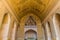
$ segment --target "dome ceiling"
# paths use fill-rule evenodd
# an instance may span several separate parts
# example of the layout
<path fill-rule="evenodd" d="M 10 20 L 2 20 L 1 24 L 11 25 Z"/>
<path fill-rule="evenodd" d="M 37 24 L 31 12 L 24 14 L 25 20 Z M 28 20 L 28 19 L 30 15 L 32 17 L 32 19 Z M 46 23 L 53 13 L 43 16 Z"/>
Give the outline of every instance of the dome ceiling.
<path fill-rule="evenodd" d="M 14 14 L 20 19 L 25 15 L 29 13 L 32 13 L 36 15 L 42 20 L 43 20 L 47 17 L 45 16 L 48 16 L 49 12 L 54 6 L 57 2 L 57 0 L 7 0 L 8 3 L 11 8 L 15 13 Z"/>

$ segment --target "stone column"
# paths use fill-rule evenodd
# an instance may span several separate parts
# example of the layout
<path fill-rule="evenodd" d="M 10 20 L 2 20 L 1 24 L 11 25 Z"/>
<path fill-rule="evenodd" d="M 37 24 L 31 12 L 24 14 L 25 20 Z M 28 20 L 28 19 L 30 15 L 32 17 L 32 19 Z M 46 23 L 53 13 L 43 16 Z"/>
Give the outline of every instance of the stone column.
<path fill-rule="evenodd" d="M 48 23 L 46 21 L 46 26 L 45 27 L 47 36 L 47 40 L 51 40 L 51 33 L 50 32 Z"/>
<path fill-rule="evenodd" d="M 55 16 L 54 14 L 53 21 L 54 27 L 56 35 L 56 40 L 60 40 L 60 36 L 59 29 L 59 24 L 58 26 L 59 22 L 58 24 L 55 18 Z"/>
<path fill-rule="evenodd" d="M 12 39 L 10 40 L 15 40 L 15 36 L 17 25 L 16 21 L 15 23 L 14 21 L 14 26 L 12 30 Z"/>

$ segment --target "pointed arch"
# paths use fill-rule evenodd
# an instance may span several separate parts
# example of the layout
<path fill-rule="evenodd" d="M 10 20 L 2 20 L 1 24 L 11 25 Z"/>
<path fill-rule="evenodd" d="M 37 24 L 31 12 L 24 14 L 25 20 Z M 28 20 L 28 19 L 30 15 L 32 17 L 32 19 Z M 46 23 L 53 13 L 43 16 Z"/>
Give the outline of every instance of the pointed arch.
<path fill-rule="evenodd" d="M 29 16 L 29 17 L 25 23 L 26 26 L 31 25 L 36 25 L 36 23 L 32 16 Z"/>
<path fill-rule="evenodd" d="M 37 39 L 40 40 L 45 40 L 44 37 L 44 32 L 42 24 L 41 26 L 41 22 L 40 18 L 32 13 L 28 13 L 28 14 L 21 18 L 20 23 L 20 27 L 22 30 L 20 31 L 23 31 L 22 35 L 23 34 L 21 37 L 22 37 L 22 40 L 24 40 L 24 36 L 25 34 L 24 33 L 25 33 L 25 29 L 24 29 L 26 21 L 30 18 L 28 17 L 31 17 L 32 16 L 34 20 L 34 22 L 32 19 L 33 23 L 36 22 L 36 26 L 37 30 L 36 33 L 37 31 Z M 30 19 L 30 21 L 31 21 L 31 20 Z M 35 31 L 35 30 L 34 29 L 34 31 Z"/>
<path fill-rule="evenodd" d="M 4 15 L 2 23 L 1 34 L 2 40 L 7 40 L 8 39 L 8 35 L 10 23 L 10 15 L 8 13 L 4 14 Z"/>

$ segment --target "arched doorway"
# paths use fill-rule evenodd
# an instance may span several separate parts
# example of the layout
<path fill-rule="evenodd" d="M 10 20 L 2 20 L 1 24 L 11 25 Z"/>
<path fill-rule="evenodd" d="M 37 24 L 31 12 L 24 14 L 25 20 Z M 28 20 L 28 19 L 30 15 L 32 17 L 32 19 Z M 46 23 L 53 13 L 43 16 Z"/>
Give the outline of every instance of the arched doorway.
<path fill-rule="evenodd" d="M 29 30 L 25 32 L 25 40 L 37 40 L 37 33 L 33 30 Z"/>
<path fill-rule="evenodd" d="M 25 40 L 37 40 L 37 28 L 35 20 L 34 21 L 33 16 L 29 16 L 25 23 L 24 31 L 25 33 Z"/>

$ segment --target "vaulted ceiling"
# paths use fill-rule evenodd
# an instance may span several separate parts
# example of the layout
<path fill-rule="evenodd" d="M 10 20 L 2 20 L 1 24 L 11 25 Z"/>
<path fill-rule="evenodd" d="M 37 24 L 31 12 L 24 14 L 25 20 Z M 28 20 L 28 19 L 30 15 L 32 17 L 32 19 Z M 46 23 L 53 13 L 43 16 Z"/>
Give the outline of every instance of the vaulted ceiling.
<path fill-rule="evenodd" d="M 58 0 L 6 0 L 10 7 L 11 7 L 12 11 L 16 12 L 13 14 L 17 16 L 15 17 L 19 17 L 17 18 L 20 19 L 25 15 L 29 13 L 32 13 L 38 16 L 42 21 L 46 18 L 53 7 L 54 7 Z"/>

